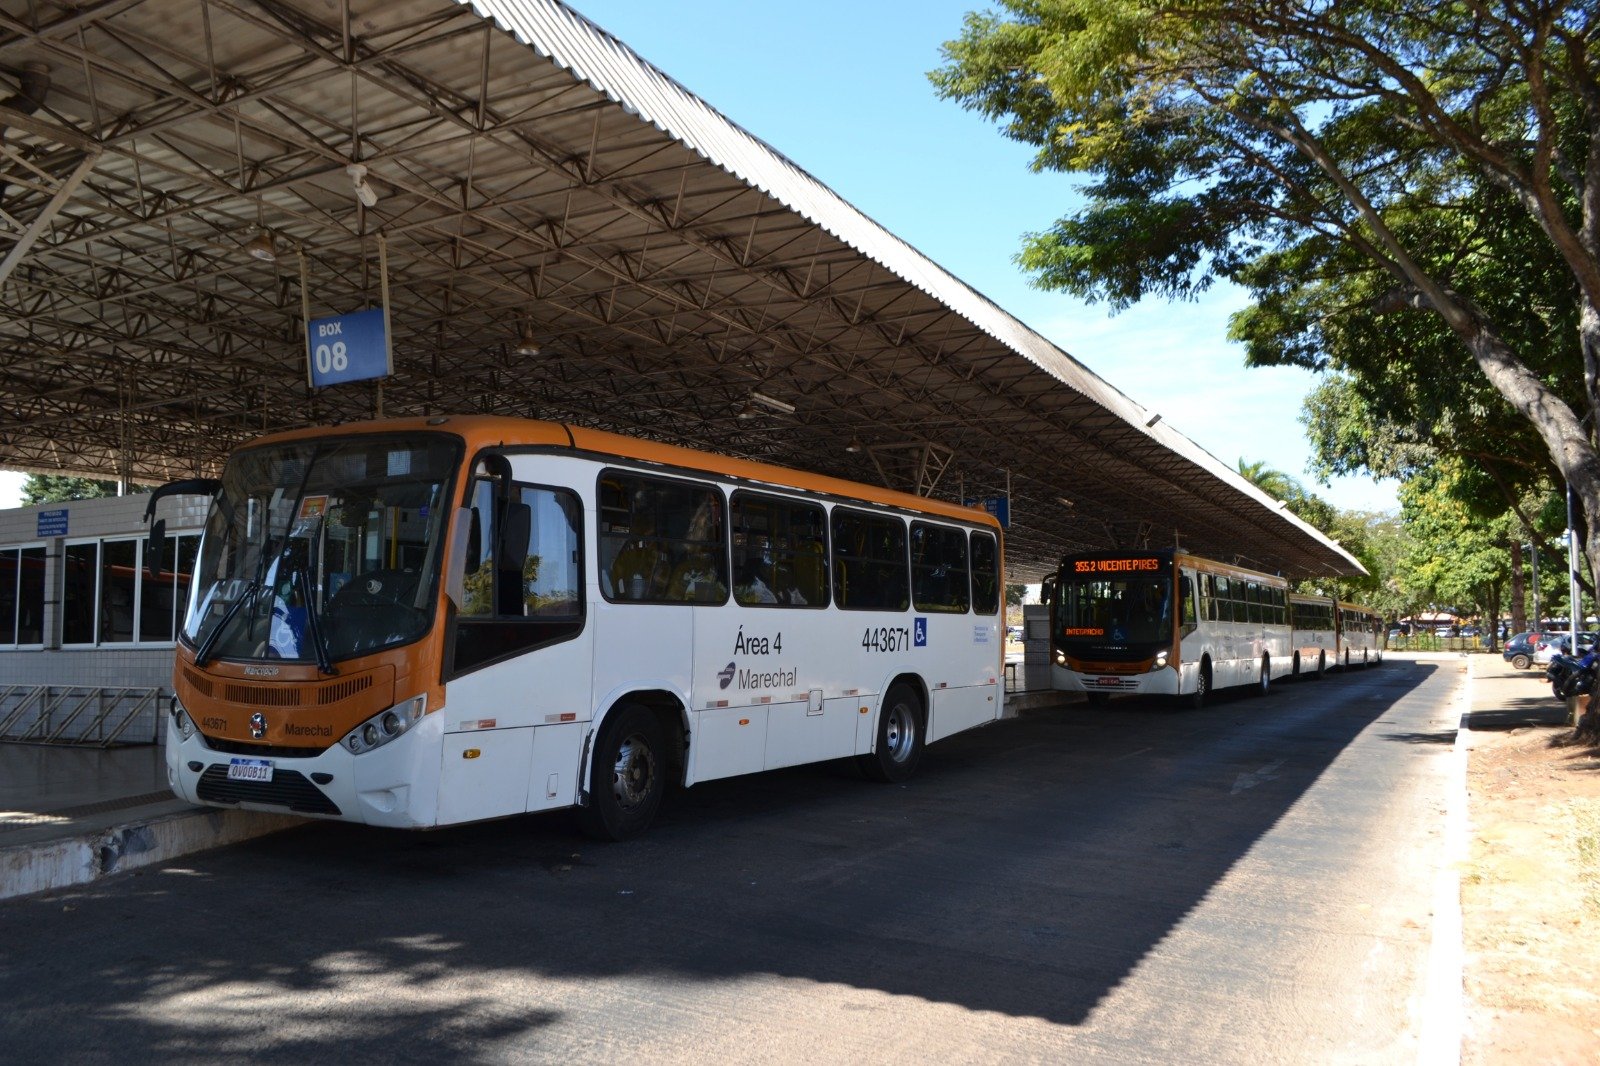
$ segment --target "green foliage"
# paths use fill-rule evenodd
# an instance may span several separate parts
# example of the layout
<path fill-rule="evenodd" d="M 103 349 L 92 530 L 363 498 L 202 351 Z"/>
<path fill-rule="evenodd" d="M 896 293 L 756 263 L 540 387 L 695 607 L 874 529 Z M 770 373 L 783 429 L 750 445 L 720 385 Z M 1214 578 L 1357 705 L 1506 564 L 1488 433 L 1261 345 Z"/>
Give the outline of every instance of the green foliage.
<path fill-rule="evenodd" d="M 1007 607 L 1016 607 L 1022 605 L 1028 587 L 1024 584 L 1005 584 L 1005 602 Z"/>
<path fill-rule="evenodd" d="M 22 506 L 100 498 L 116 495 L 117 485 L 115 481 L 103 481 L 77 477 L 48 475 L 30 475 L 25 479 L 22 489 Z"/>
<path fill-rule="evenodd" d="M 1018 258 L 1041 285 L 1122 308 L 1148 295 L 1189 299 L 1222 277 L 1249 290 L 1254 304 L 1231 323 L 1251 365 L 1292 365 L 1335 373 L 1308 405 L 1307 420 L 1323 473 L 1362 471 L 1423 478 L 1453 459 L 1453 477 L 1418 487 L 1424 498 L 1444 490 L 1481 524 L 1564 479 L 1574 482 L 1590 527 L 1600 529 L 1600 458 L 1577 416 L 1597 410 L 1600 316 L 1580 314 L 1584 304 L 1600 306 L 1600 273 L 1591 145 L 1600 141 L 1600 71 L 1593 61 L 1600 11 L 1593 3 L 1475 6 L 1399 0 L 1290 5 L 1271 0 L 997 0 L 999 14 L 969 15 L 931 79 L 940 95 L 1000 122 L 1006 135 L 1034 147 L 1034 167 L 1081 175 L 1084 207 L 1027 238 Z M 1591 566 L 1600 566 L 1600 536 L 1590 536 Z"/>

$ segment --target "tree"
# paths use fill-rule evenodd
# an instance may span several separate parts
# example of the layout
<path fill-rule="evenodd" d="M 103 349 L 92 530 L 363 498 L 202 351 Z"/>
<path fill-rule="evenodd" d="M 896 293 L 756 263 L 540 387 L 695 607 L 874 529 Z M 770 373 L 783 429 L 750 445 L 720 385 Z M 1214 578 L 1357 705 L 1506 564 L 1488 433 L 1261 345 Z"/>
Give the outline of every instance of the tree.
<path fill-rule="evenodd" d="M 1449 603 L 1459 608 L 1468 606 L 1486 622 L 1489 633 L 1497 632 L 1510 572 L 1510 546 L 1520 535 L 1520 525 L 1508 511 L 1493 522 L 1485 523 L 1462 504 L 1450 483 L 1463 472 L 1455 462 L 1445 462 L 1432 471 L 1409 480 L 1401 487 L 1402 515 L 1412 539 L 1401 569 L 1402 580 L 1430 602 Z"/>
<path fill-rule="evenodd" d="M 102 481 L 78 477 L 49 475 L 30 475 L 25 479 L 22 489 L 22 506 L 116 496 L 117 484 L 113 481 Z"/>
<path fill-rule="evenodd" d="M 1192 297 L 1220 276 L 1247 287 L 1257 303 L 1236 328 L 1279 358 L 1326 362 L 1330 331 L 1410 308 L 1403 324 L 1433 342 L 1448 336 L 1450 356 L 1527 425 L 1581 504 L 1588 569 L 1600 573 L 1600 458 L 1592 431 L 1600 389 L 1600 69 L 1592 52 L 1600 20 L 1595 4 L 1561 0 L 1545 5 L 1447 5 L 1399 0 L 1290 5 L 1273 0 L 998 0 L 1007 17 L 971 13 L 932 78 L 940 94 L 1004 123 L 1006 135 L 1036 146 L 1035 167 L 1091 175 L 1084 209 L 1029 237 L 1019 258 L 1042 284 L 1123 307 L 1145 296 Z M 1522 245 L 1532 254 L 1531 269 L 1519 273 L 1503 250 Z M 1552 352 L 1540 344 L 1558 328 L 1568 331 Z"/>

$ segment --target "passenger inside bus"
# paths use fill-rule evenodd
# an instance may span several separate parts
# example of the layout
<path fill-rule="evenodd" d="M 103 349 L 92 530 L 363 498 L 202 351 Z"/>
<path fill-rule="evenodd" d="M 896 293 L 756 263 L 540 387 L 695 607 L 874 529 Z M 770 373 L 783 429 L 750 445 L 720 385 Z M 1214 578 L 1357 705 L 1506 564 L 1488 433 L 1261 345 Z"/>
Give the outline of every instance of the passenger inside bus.
<path fill-rule="evenodd" d="M 613 594 L 616 599 L 642 600 L 663 598 L 667 591 L 670 573 L 654 532 L 652 518 L 647 510 L 635 510 L 631 525 L 631 535 L 613 560 L 610 569 Z"/>

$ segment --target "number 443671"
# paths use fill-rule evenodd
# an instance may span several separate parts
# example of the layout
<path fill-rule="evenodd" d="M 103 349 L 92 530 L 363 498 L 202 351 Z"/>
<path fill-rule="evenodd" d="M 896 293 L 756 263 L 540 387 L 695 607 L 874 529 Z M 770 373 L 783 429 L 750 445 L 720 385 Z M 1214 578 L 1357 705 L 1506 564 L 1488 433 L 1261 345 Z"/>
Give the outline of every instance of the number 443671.
<path fill-rule="evenodd" d="M 898 652 L 911 646 L 911 630 L 906 627 L 868 627 L 861 642 L 864 649 L 881 652 Z"/>

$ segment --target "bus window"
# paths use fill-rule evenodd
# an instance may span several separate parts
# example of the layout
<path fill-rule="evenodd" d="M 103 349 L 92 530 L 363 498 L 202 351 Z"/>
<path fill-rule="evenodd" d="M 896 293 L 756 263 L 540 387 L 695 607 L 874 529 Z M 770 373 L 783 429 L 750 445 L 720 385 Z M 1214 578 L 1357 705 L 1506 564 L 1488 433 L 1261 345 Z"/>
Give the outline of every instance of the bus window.
<path fill-rule="evenodd" d="M 912 522 L 910 540 L 912 571 L 913 603 L 918 611 L 965 613 L 970 605 L 971 582 L 967 556 L 967 537 L 962 530 L 916 522 Z"/>
<path fill-rule="evenodd" d="M 909 606 L 909 583 L 905 525 L 899 518 L 835 508 L 831 515 L 835 599 L 838 606 L 847 609 L 903 611 Z"/>
<path fill-rule="evenodd" d="M 733 553 L 733 591 L 736 601 L 745 606 L 825 607 L 829 601 L 826 565 L 826 514 L 821 506 L 741 491 L 733 494 L 730 506 Z"/>
<path fill-rule="evenodd" d="M 472 535 L 476 538 L 477 567 L 464 579 L 465 596 L 456 631 L 454 669 L 458 673 L 494 660 L 575 636 L 583 627 L 582 582 L 582 506 L 576 495 L 566 490 L 515 483 L 504 496 L 497 492 L 495 482 L 484 478 L 474 486 Z"/>
<path fill-rule="evenodd" d="M 992 534 L 975 531 L 971 533 L 972 599 L 974 612 L 981 615 L 996 615 L 999 610 L 999 557 L 997 540 Z"/>
<path fill-rule="evenodd" d="M 605 525 L 601 533 L 601 558 L 611 558 L 602 585 L 609 600 L 624 602 L 684 603 L 724 603 L 728 595 L 728 558 L 720 492 L 711 486 L 607 471 L 601 482 L 601 507 Z"/>

